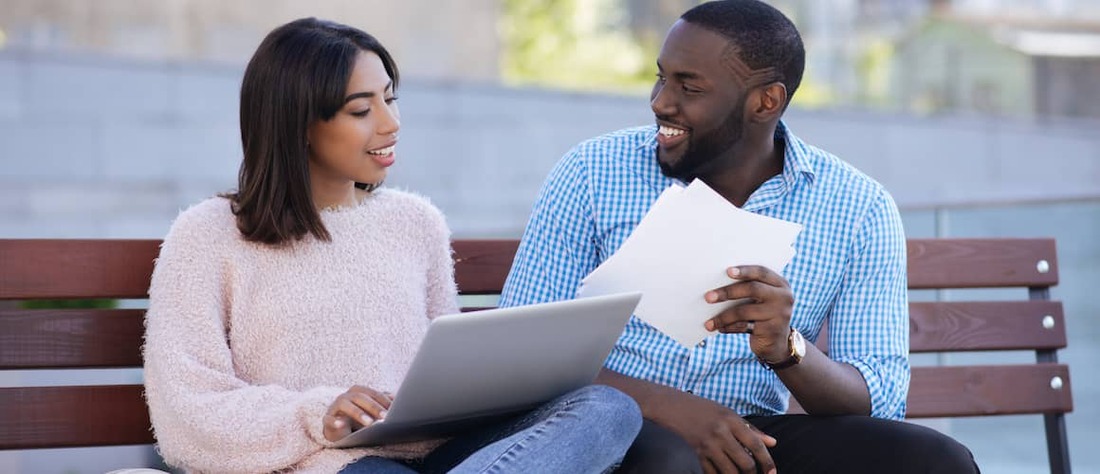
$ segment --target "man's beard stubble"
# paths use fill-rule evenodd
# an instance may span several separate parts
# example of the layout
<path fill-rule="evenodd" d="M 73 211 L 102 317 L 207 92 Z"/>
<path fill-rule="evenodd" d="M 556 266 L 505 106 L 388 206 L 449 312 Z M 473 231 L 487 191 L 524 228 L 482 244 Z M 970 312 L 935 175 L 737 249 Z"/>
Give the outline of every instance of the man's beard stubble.
<path fill-rule="evenodd" d="M 688 183 L 698 177 L 706 175 L 717 163 L 719 155 L 735 146 L 741 139 L 744 131 L 743 119 L 746 99 L 742 97 L 733 111 L 719 127 L 709 133 L 697 136 L 693 132 L 689 138 L 688 147 L 681 158 L 672 165 L 658 160 L 661 171 L 666 176 Z"/>

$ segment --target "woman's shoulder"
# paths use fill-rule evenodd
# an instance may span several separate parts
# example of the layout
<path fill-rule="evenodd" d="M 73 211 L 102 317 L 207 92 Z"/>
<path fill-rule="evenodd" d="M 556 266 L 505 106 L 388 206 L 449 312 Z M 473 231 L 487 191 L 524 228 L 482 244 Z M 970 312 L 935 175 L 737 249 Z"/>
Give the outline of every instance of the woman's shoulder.
<path fill-rule="evenodd" d="M 232 211 L 230 199 L 220 196 L 216 196 L 197 203 L 182 211 L 173 222 L 165 240 L 174 240 L 180 238 L 185 238 L 191 240 L 202 240 L 223 238 L 237 232 L 235 216 Z"/>
<path fill-rule="evenodd" d="M 384 188 L 375 191 L 379 194 L 374 197 L 379 201 L 378 212 L 374 215 L 374 219 L 380 219 L 387 222 L 405 235 L 424 235 L 430 241 L 435 241 L 441 239 L 450 239 L 450 230 L 442 211 L 432 203 L 428 197 L 412 191 L 392 188 Z"/>
<path fill-rule="evenodd" d="M 392 188 L 384 188 L 377 191 L 379 194 L 378 198 L 384 201 L 390 206 L 400 208 L 404 214 L 434 221 L 443 221 L 443 213 L 427 196 L 408 190 Z"/>

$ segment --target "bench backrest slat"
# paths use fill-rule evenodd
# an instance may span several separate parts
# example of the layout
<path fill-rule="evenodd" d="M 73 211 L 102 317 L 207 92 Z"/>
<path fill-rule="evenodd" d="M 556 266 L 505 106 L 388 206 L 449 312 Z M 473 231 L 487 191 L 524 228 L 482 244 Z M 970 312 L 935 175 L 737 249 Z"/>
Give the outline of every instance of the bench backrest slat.
<path fill-rule="evenodd" d="M 1073 409 L 1067 365 L 1059 364 L 1031 364 L 1027 365 L 958 366 L 913 367 L 906 417 L 913 418 L 972 416 L 1069 412 Z M 1052 381 L 1057 377 L 1056 388 L 1052 386 Z"/>
<path fill-rule="evenodd" d="M 144 330 L 144 309 L 59 309 L 55 310 L 0 310 L 0 369 L 89 368 L 121 368 L 142 366 L 141 347 Z"/>
<path fill-rule="evenodd" d="M 154 260 L 159 252 L 160 240 L 136 240 L 42 239 L 38 240 L 4 240 L 0 248 L 0 299 L 101 298 L 146 298 Z"/>
<path fill-rule="evenodd" d="M 22 387 L 0 388 L 0 450 L 65 447 L 149 444 L 154 443 L 147 410 L 142 394 L 143 385 L 100 385 L 95 386 L 37 387 Z"/>
<path fill-rule="evenodd" d="M 907 243 L 908 257 L 908 284 L 911 289 L 972 288 L 1021 287 L 1046 287 L 1058 284 L 1058 272 L 1054 239 L 909 239 Z M 1045 261 L 1045 266 L 1039 263 Z"/>
<path fill-rule="evenodd" d="M 455 264 L 455 279 L 461 294 L 471 295 L 499 294 L 504 284 L 518 246 L 518 241 L 512 240 L 455 240 L 453 244 Z"/>
<path fill-rule="evenodd" d="M 57 310 L 0 310 L 0 369 L 140 367 L 142 363 L 139 349 L 143 332 L 143 310 L 133 309 L 98 310 L 92 309 L 61 309 Z M 911 353 L 992 350 L 1060 349 L 1067 345 L 1061 303 L 1046 301 L 910 303 L 911 329 Z M 1046 316 L 1050 316 L 1051 328 L 1045 329 L 1042 322 Z"/>
<path fill-rule="evenodd" d="M 993 350 L 1028 350 L 1065 348 L 1067 343 L 1062 303 L 1053 301 L 993 301 L 989 302 L 910 302 L 910 353 Z"/>

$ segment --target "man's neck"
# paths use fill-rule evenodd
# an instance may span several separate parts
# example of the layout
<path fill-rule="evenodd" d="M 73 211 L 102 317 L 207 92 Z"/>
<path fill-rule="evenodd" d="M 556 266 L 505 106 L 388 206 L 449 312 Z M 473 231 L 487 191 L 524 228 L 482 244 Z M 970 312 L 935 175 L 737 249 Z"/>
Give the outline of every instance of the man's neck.
<path fill-rule="evenodd" d="M 777 144 L 772 135 L 768 135 L 767 140 L 742 141 L 742 145 L 730 151 L 731 157 L 723 161 L 731 165 L 713 171 L 700 176 L 709 186 L 736 206 L 742 207 L 757 188 L 772 177 L 782 173 L 785 148 L 781 142 Z"/>

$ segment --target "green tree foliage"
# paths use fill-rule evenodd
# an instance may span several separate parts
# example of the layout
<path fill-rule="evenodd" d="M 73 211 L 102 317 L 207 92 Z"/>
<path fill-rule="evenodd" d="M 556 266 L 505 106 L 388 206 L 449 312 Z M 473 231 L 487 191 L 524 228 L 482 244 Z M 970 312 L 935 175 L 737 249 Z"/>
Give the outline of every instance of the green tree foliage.
<path fill-rule="evenodd" d="M 99 309 L 109 309 L 117 307 L 117 300 L 111 299 L 60 299 L 56 300 L 28 300 L 20 303 L 20 307 L 24 309 L 86 309 L 90 308 Z"/>
<path fill-rule="evenodd" d="M 632 37 L 620 4 L 613 0 L 502 0 L 503 11 L 501 29 L 504 46 L 502 68 L 505 82 L 515 85 L 533 85 L 580 90 L 592 90 L 623 93 L 646 93 L 652 85 L 656 69 L 655 63 L 656 47 L 642 45 Z"/>

